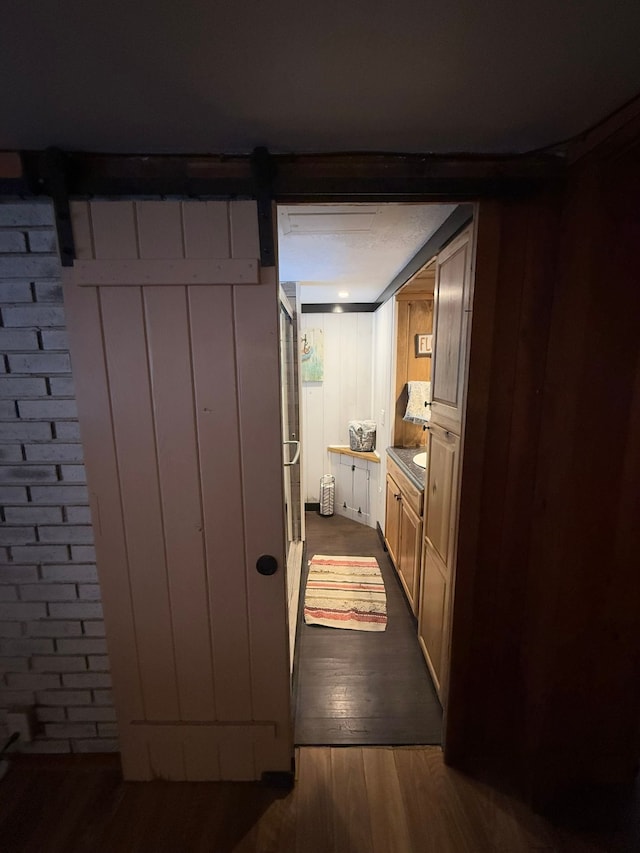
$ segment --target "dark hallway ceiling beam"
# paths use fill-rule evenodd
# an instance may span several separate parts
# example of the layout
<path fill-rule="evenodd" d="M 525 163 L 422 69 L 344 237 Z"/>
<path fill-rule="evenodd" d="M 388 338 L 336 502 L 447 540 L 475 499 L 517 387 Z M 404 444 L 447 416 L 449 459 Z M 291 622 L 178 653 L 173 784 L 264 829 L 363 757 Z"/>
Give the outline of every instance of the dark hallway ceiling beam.
<path fill-rule="evenodd" d="M 555 154 L 500 156 L 460 155 L 452 156 L 361 153 L 322 155 L 270 155 L 273 168 L 271 187 L 273 199 L 280 202 L 311 201 L 358 201 L 467 200 L 498 195 L 525 194 L 548 182 L 562 179 L 565 172 L 565 158 Z M 259 192 L 250 156 L 120 155 L 66 152 L 67 185 L 70 196 L 167 196 L 223 198 L 233 197 L 256 198 Z M 46 152 L 22 152 L 22 160 L 25 178 L 31 193 L 42 194 L 46 172 Z"/>

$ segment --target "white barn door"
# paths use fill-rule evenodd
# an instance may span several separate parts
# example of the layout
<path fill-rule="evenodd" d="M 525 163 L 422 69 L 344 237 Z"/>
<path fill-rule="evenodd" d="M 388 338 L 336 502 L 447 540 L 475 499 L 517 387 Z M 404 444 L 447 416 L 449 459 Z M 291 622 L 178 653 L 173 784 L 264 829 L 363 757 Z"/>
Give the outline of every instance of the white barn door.
<path fill-rule="evenodd" d="M 286 600 L 278 348 L 278 292 L 275 269 L 260 269 L 256 205 L 252 202 L 75 202 L 71 205 L 77 257 L 64 282 L 75 381 L 88 478 L 125 779 L 142 780 L 159 777 L 176 780 L 256 780 L 265 771 L 290 771 L 292 757 Z M 256 563 L 262 555 L 274 556 L 279 567 L 273 575 L 258 574 Z"/>

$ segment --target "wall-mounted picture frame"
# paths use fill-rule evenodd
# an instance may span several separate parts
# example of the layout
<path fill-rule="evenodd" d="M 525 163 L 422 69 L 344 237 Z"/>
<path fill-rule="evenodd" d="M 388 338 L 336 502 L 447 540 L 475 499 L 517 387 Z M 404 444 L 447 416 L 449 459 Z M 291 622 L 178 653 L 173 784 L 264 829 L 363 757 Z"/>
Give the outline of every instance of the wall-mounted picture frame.
<path fill-rule="evenodd" d="M 311 328 L 305 330 L 300 343 L 302 382 L 322 382 L 324 373 L 324 363 L 323 330 L 319 328 Z"/>
<path fill-rule="evenodd" d="M 415 358 L 424 357 L 430 357 L 432 354 L 432 340 L 433 336 L 430 334 L 415 334 Z"/>

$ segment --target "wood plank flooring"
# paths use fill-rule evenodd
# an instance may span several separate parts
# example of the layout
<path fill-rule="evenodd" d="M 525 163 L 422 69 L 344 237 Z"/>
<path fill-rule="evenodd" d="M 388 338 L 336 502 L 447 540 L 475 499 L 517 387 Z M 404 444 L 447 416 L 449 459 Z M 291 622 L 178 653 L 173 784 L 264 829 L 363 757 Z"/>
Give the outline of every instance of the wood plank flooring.
<path fill-rule="evenodd" d="M 295 742 L 299 745 L 379 745 L 440 744 L 442 712 L 417 640 L 416 624 L 393 568 L 375 530 L 339 516 L 323 517 L 310 511 L 306 515 L 306 555 L 301 586 L 301 609 L 309 561 L 314 554 L 375 556 L 382 572 L 387 595 L 388 623 L 386 632 L 363 632 L 305 625 L 301 615 L 299 622 L 294 678 Z"/>
<path fill-rule="evenodd" d="M 34 756 L 15 760 L 0 785 L 0 849 L 5 853 L 250 853 L 515 853 L 630 853 L 640 848 L 638 799 L 617 825 L 595 829 L 555 826 L 513 799 L 444 766 L 440 747 L 369 748 L 301 748 L 297 750 L 297 781 L 292 791 L 275 790 L 254 783 L 122 783 L 117 756 Z"/>

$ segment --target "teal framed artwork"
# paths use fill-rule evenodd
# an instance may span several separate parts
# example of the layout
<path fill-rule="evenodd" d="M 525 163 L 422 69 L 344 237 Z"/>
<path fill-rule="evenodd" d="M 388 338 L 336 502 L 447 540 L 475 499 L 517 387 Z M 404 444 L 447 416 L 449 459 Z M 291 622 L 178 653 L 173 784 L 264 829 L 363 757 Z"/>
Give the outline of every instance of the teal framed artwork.
<path fill-rule="evenodd" d="M 322 382 L 324 375 L 324 364 L 323 333 L 323 329 L 308 329 L 303 332 L 300 344 L 302 382 Z"/>

